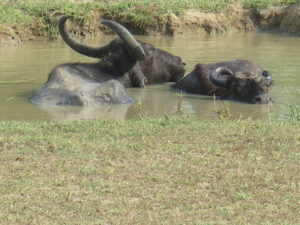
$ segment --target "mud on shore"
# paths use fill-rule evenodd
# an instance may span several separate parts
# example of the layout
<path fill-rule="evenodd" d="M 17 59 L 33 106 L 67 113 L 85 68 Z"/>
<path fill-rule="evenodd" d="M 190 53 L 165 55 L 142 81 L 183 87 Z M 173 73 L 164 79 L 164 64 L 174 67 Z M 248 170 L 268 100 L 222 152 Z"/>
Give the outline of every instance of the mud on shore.
<path fill-rule="evenodd" d="M 294 35 L 300 35 L 300 4 L 281 7 L 270 7 L 266 9 L 245 9 L 240 6 L 233 5 L 228 7 L 224 12 L 215 13 L 203 12 L 192 9 L 187 10 L 183 15 L 179 16 L 171 12 L 167 16 L 165 21 L 157 21 L 151 25 L 147 24 L 137 24 L 133 22 L 121 23 L 127 27 L 133 34 L 160 34 L 176 36 L 177 35 L 205 35 L 224 34 L 228 33 L 253 31 L 259 29 L 278 32 L 282 32 Z M 49 39 L 50 37 L 41 32 L 41 23 L 25 28 L 14 26 L 1 26 L 0 35 L 0 46 L 17 46 L 28 40 Z M 110 19 L 120 22 L 122 20 L 116 15 L 112 16 L 108 15 L 104 15 L 100 12 L 94 11 L 89 19 L 83 19 L 79 21 L 75 21 L 69 22 L 69 28 L 76 36 L 91 36 L 100 33 L 110 33 L 110 30 L 100 24 L 99 18 Z M 48 22 L 52 24 L 55 19 L 58 15 L 50 14 Z M 59 38 L 57 36 L 51 38 Z"/>

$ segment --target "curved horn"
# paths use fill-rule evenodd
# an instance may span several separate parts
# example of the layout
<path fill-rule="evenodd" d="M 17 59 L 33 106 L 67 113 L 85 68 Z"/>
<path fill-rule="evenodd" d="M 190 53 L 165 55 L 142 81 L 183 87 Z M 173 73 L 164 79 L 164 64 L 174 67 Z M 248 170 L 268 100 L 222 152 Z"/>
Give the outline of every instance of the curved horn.
<path fill-rule="evenodd" d="M 109 20 L 103 20 L 102 23 L 110 28 L 115 31 L 125 44 L 126 47 L 129 53 L 133 58 L 137 60 L 144 60 L 146 55 L 144 50 L 141 45 L 126 28 L 119 24 L 113 21 Z"/>
<path fill-rule="evenodd" d="M 99 58 L 108 53 L 108 45 L 99 47 L 96 47 L 90 46 L 80 43 L 71 37 L 70 33 L 66 30 L 65 26 L 67 19 L 71 18 L 68 16 L 61 16 L 58 21 L 58 26 L 59 32 L 63 40 L 75 51 L 81 54 L 91 57 Z"/>
<path fill-rule="evenodd" d="M 105 55 L 109 53 L 110 48 L 109 44 L 104 46 L 96 47 L 80 43 L 71 37 L 70 33 L 66 30 L 65 26 L 66 22 L 70 17 L 68 16 L 61 16 L 58 21 L 58 27 L 60 34 L 63 39 L 72 49 L 81 54 L 91 57 L 100 58 Z M 143 60 L 145 57 L 145 53 L 140 43 L 138 43 L 134 37 L 130 34 L 130 32 L 120 25 L 112 21 L 107 21 L 107 25 L 105 22 L 104 24 L 108 26 L 116 32 L 120 37 L 123 41 L 129 53 L 134 59 L 139 60 Z M 111 25 L 109 24 L 113 23 L 116 25 Z"/>
<path fill-rule="evenodd" d="M 228 78 L 223 78 L 225 77 L 220 78 L 219 75 L 224 74 L 233 75 L 233 72 L 226 67 L 218 67 L 218 68 L 213 70 L 210 75 L 210 79 L 216 86 L 227 87 L 229 85 L 230 79 Z"/>

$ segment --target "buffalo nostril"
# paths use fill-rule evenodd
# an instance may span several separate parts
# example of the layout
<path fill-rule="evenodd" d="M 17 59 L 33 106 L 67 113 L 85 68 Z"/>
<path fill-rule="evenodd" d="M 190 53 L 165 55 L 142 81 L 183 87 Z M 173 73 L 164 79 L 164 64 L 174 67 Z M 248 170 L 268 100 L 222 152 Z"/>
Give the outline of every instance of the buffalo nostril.
<path fill-rule="evenodd" d="M 186 63 L 184 62 L 181 64 L 184 66 L 186 66 Z"/>
<path fill-rule="evenodd" d="M 255 97 L 254 101 L 255 100 L 257 102 L 261 102 L 262 98 L 261 100 L 261 97 Z"/>

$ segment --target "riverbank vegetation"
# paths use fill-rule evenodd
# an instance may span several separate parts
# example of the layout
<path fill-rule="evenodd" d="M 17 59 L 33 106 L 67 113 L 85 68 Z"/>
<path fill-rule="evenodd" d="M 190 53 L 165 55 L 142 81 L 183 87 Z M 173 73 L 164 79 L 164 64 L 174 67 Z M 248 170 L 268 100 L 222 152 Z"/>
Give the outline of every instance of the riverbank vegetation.
<path fill-rule="evenodd" d="M 248 120 L 234 120 L 224 119 L 212 121 L 195 121 L 184 118 L 172 119 L 167 118 L 161 119 L 143 119 L 121 121 L 31 122 L 18 122 L 0 121 L 0 201 L 0 222 L 7 224 L 300 224 L 299 206 L 300 134 L 299 121 L 275 121 L 263 122 Z"/>
<path fill-rule="evenodd" d="M 179 15 L 188 9 L 196 9 L 201 11 L 212 12 L 225 11 L 229 4 L 234 4 L 241 5 L 246 8 L 264 8 L 273 5 L 286 5 L 295 3 L 299 0 L 218 0 L 214 1 L 208 0 L 176 0 L 172 1 L 160 0 L 153 0 L 105 1 L 93 0 L 79 1 L 75 0 L 71 1 L 63 0 L 44 1 L 34 0 L 2 0 L 0 4 L 0 26 L 3 32 L 11 27 L 21 33 L 26 33 L 26 29 L 33 29 L 36 36 L 51 36 L 56 28 L 54 23 L 48 18 L 54 14 L 66 14 L 71 15 L 75 18 L 79 19 L 93 17 L 94 12 L 98 12 L 105 17 L 122 21 L 140 26 L 147 26 L 151 27 L 164 22 L 169 12 Z"/>

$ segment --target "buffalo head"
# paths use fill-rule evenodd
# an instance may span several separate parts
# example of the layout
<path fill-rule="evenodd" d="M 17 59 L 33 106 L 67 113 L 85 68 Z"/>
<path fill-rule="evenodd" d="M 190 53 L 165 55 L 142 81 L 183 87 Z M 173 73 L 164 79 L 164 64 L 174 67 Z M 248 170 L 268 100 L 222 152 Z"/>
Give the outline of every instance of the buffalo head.
<path fill-rule="evenodd" d="M 97 47 L 91 46 L 81 43 L 74 39 L 66 29 L 65 26 L 69 16 L 61 16 L 58 21 L 58 26 L 59 32 L 62 38 L 71 48 L 77 52 L 86 56 L 91 57 L 97 58 L 102 60 L 102 68 L 107 70 L 111 73 L 116 73 L 123 74 L 127 72 L 133 68 L 137 61 L 145 59 L 146 56 L 143 48 L 141 45 L 126 28 L 117 23 L 113 21 L 107 20 L 101 22 L 113 30 L 118 34 L 119 38 L 114 40 L 110 43 L 106 45 Z"/>
<path fill-rule="evenodd" d="M 268 94 L 268 90 L 272 83 L 272 76 L 266 71 L 263 72 L 262 75 L 260 74 L 244 71 L 234 73 L 228 68 L 223 66 L 212 70 L 209 77 L 213 84 L 219 88 L 225 89 L 221 95 L 221 97 L 225 93 L 226 97 L 238 100 L 246 101 L 247 102 L 257 104 L 265 104 L 272 103 L 273 101 L 272 97 Z"/>
<path fill-rule="evenodd" d="M 206 95 L 214 95 L 223 99 L 229 99 L 252 103 L 260 103 L 265 104 L 270 103 L 274 100 L 268 95 L 268 90 L 272 83 L 272 76 L 260 66 L 248 60 L 235 60 L 231 61 L 227 61 L 209 64 L 196 64 L 195 69 L 178 81 L 173 86 L 174 88 L 192 93 Z"/>
<path fill-rule="evenodd" d="M 58 22 L 58 26 L 60 34 L 64 41 L 74 50 L 79 53 L 87 56 L 102 59 L 99 63 L 102 70 L 109 74 L 118 74 L 121 82 L 125 87 L 142 86 L 145 84 L 152 84 L 166 82 L 175 82 L 183 76 L 185 72 L 185 64 L 181 58 L 170 53 L 155 47 L 148 43 L 137 41 L 127 29 L 121 25 L 113 21 L 107 20 L 102 21 L 102 23 L 112 29 L 118 34 L 119 38 L 115 39 L 106 45 L 98 47 L 90 46 L 79 42 L 72 37 L 66 29 L 65 26 L 68 16 L 62 16 Z M 128 72 L 130 80 L 123 76 L 123 75 Z"/>

